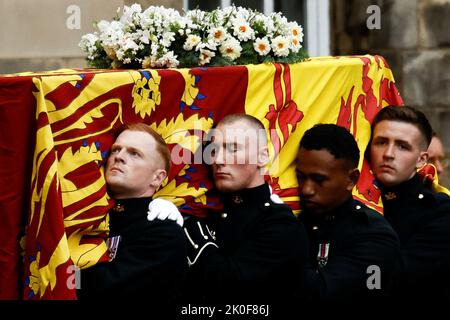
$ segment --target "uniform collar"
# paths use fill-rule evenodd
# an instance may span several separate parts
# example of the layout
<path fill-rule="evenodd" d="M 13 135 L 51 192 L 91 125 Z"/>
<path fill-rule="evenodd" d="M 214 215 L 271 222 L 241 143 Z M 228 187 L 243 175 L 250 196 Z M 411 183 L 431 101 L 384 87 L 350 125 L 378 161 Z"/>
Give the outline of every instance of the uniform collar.
<path fill-rule="evenodd" d="M 382 191 L 383 203 L 385 205 L 394 202 L 404 201 L 408 201 L 413 198 L 417 198 L 417 195 L 425 188 L 417 173 L 410 179 L 396 186 L 388 188 L 380 185 L 381 193 Z"/>
<path fill-rule="evenodd" d="M 151 197 L 145 197 L 143 198 L 133 198 L 116 200 L 115 206 L 111 209 L 109 213 L 110 219 L 110 228 L 111 232 L 116 232 L 123 228 L 132 224 L 137 221 L 142 220 L 146 220 L 147 216 L 148 206 L 152 199 Z"/>
<path fill-rule="evenodd" d="M 269 184 L 265 183 L 261 185 L 253 188 L 244 189 L 236 192 L 230 193 L 225 195 L 225 206 L 246 206 L 252 204 L 252 205 L 267 202 L 270 197 L 270 190 L 268 185 Z"/>
<path fill-rule="evenodd" d="M 348 215 L 354 212 L 355 208 L 357 210 L 361 209 L 361 204 L 355 200 L 350 196 L 345 202 L 330 212 L 325 214 L 319 215 L 309 212 L 306 210 L 302 211 L 301 215 L 305 214 L 303 218 L 310 222 L 315 223 L 328 223 L 339 220 Z"/>

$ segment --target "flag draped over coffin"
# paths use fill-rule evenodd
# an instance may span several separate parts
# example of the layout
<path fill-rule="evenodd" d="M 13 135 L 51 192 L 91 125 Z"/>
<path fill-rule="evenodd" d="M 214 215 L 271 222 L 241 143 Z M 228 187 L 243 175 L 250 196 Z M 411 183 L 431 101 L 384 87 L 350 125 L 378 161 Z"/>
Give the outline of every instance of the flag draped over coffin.
<path fill-rule="evenodd" d="M 83 269 L 106 259 L 107 212 L 113 204 L 107 193 L 103 169 L 116 130 L 123 124 L 143 121 L 162 135 L 179 161 L 174 161 L 169 177 L 155 196 L 173 201 L 184 213 L 202 216 L 209 210 L 220 210 L 220 201 L 211 190 L 213 186 L 207 167 L 201 163 L 203 148 L 202 142 L 209 129 L 226 115 L 232 113 L 247 113 L 260 119 L 265 126 L 269 135 L 272 165 L 266 178 L 275 192 L 296 212 L 300 210 L 294 164 L 301 135 L 316 123 L 336 123 L 346 128 L 354 135 L 363 155 L 370 136 L 370 123 L 377 112 L 386 105 L 399 105 L 403 103 L 395 87 L 391 70 L 382 57 L 376 56 L 315 58 L 295 65 L 276 64 L 205 68 L 157 70 L 67 70 L 59 72 L 32 75 L 36 103 L 36 141 L 31 178 L 30 211 L 26 229 L 24 299 L 75 299 L 75 280 L 73 265 Z M 354 192 L 354 196 L 376 208 L 380 206 L 380 195 L 368 166 L 362 157 L 360 163 L 362 176 Z"/>

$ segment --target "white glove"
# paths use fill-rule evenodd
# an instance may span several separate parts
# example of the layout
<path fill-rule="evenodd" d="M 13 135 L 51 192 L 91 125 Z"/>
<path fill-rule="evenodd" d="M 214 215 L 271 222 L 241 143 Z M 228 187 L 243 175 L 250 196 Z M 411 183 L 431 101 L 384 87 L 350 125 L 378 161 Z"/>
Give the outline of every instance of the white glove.
<path fill-rule="evenodd" d="M 159 198 L 151 201 L 148 208 L 148 214 L 147 219 L 152 222 L 154 219 L 165 220 L 167 219 L 175 221 L 178 225 L 183 226 L 183 218 L 177 207 L 170 201 Z"/>
<path fill-rule="evenodd" d="M 278 204 L 282 204 L 284 203 L 280 197 L 278 195 L 273 193 L 272 187 L 269 184 L 269 189 L 271 194 L 270 197 L 270 198 L 274 203 Z"/>

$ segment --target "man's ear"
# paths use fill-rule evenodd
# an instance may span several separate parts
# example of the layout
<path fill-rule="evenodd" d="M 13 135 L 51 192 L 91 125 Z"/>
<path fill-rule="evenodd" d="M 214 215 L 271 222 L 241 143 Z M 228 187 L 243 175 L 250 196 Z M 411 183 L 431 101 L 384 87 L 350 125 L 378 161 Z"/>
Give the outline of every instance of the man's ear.
<path fill-rule="evenodd" d="M 348 191 L 352 191 L 354 187 L 357 183 L 360 175 L 358 168 L 352 168 L 354 169 L 350 169 L 348 175 L 349 180 L 348 182 L 347 189 Z"/>
<path fill-rule="evenodd" d="M 258 168 L 262 168 L 266 166 L 269 162 L 269 154 L 268 147 L 267 145 L 262 147 L 261 148 L 258 153 L 258 155 L 257 164 Z"/>
<path fill-rule="evenodd" d="M 155 188 L 155 190 L 157 190 L 163 182 L 166 177 L 167 177 L 167 173 L 166 170 L 162 169 L 158 169 L 154 172 L 152 181 L 151 186 Z"/>
<path fill-rule="evenodd" d="M 422 151 L 419 156 L 417 160 L 416 167 L 416 169 L 420 169 L 422 167 L 427 163 L 428 159 L 428 152 L 426 151 Z"/>

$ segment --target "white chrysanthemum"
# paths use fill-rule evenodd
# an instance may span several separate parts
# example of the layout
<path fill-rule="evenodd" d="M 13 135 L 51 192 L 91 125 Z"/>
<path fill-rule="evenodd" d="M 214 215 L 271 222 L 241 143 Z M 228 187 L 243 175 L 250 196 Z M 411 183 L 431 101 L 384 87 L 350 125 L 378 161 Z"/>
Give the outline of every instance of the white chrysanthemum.
<path fill-rule="evenodd" d="M 252 10 L 234 6 L 209 12 L 198 10 L 190 10 L 183 16 L 176 10 L 159 6 L 151 6 L 143 12 L 139 3 L 129 7 L 125 5 L 118 20 L 108 21 L 102 20 L 97 24 L 98 32 L 86 35 L 81 40 L 79 45 L 90 60 L 102 58 L 106 55 L 113 60 L 112 67 L 120 67 L 127 63 L 138 63 L 145 67 L 175 67 L 179 65 L 176 55 L 183 55 L 183 52 L 169 50 L 176 38 L 182 37 L 183 50 L 195 50 L 199 55 L 199 65 L 209 64 L 212 58 L 220 54 L 224 57 L 234 60 L 241 56 L 242 52 L 241 42 L 250 42 L 259 56 L 270 55 L 277 57 L 286 57 L 292 52 L 296 53 L 300 50 L 304 35 L 302 27 L 295 22 L 290 22 L 280 13 L 273 13 L 268 16 Z M 202 39 L 201 35 L 206 35 L 207 39 Z M 146 57 L 142 52 L 148 52 Z"/>
<path fill-rule="evenodd" d="M 228 34 L 227 33 L 224 27 L 216 27 L 218 28 L 214 28 L 210 29 L 208 37 L 208 39 L 213 41 L 217 44 L 221 44 L 227 37 Z"/>
<path fill-rule="evenodd" d="M 256 38 L 256 39 L 253 45 L 254 46 L 254 50 L 261 56 L 267 55 L 270 52 L 271 48 L 269 41 L 268 42 L 267 38 Z"/>
<path fill-rule="evenodd" d="M 302 46 L 298 38 L 294 37 L 291 37 L 290 40 L 290 46 L 292 51 L 296 53 L 302 48 Z"/>
<path fill-rule="evenodd" d="M 211 59 L 211 58 L 215 56 L 215 52 L 205 49 L 200 49 L 199 62 L 200 65 L 204 65 L 210 63 Z"/>
<path fill-rule="evenodd" d="M 282 36 L 278 36 L 273 39 L 272 40 L 272 49 L 276 57 L 277 56 L 285 57 L 289 55 L 289 43 L 288 39 Z"/>
<path fill-rule="evenodd" d="M 239 58 L 241 54 L 242 48 L 238 40 L 232 37 L 229 37 L 228 39 L 223 42 L 219 49 L 222 55 L 229 58 L 233 61 L 238 58 Z"/>
<path fill-rule="evenodd" d="M 294 22 L 292 22 L 288 24 L 290 29 L 291 36 L 296 37 L 301 41 L 300 39 L 302 39 L 304 34 L 303 33 L 303 28 L 296 23 Z"/>
<path fill-rule="evenodd" d="M 193 47 L 200 43 L 201 39 L 198 35 L 192 34 L 190 34 L 187 38 L 183 46 L 183 48 L 184 50 L 189 51 L 193 49 Z"/>
<path fill-rule="evenodd" d="M 248 22 L 243 20 L 235 20 L 233 23 L 234 27 L 233 30 L 233 34 L 241 41 L 247 41 L 253 39 L 254 39 L 254 31 L 250 26 Z"/>

